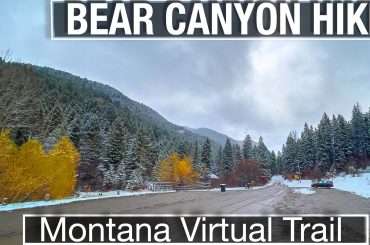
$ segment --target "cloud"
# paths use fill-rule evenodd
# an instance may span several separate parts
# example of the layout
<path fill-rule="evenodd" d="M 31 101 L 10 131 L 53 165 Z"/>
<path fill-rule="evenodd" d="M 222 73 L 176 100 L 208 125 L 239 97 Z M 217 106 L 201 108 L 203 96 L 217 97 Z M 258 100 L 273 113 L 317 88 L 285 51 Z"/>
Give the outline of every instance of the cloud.
<path fill-rule="evenodd" d="M 252 126 L 254 131 L 268 135 L 267 140 L 272 145 L 277 139 L 269 139 L 271 136 L 275 138 L 280 137 L 285 138 L 282 134 L 297 127 L 298 122 L 301 126 L 304 120 L 310 117 L 318 111 L 321 111 L 320 107 L 321 99 L 325 94 L 327 90 L 325 66 L 326 58 L 325 51 L 313 43 L 304 42 L 274 41 L 261 42 L 256 43 L 250 48 L 250 52 L 246 54 L 248 67 L 245 77 L 245 81 L 241 90 L 240 97 L 249 100 L 247 104 L 253 107 L 252 121 L 258 122 Z"/>

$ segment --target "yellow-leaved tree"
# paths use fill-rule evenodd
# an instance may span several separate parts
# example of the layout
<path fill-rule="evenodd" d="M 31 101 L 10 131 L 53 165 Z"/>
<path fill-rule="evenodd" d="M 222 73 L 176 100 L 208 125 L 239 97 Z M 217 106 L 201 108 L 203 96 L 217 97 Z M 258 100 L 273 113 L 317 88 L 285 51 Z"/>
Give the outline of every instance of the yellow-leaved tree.
<path fill-rule="evenodd" d="M 8 131 L 0 131 L 0 202 L 14 202 L 43 199 L 47 196 L 50 198 L 62 198 L 73 194 L 76 183 L 76 173 L 79 160 L 79 153 L 67 136 L 61 138 L 49 153 L 45 153 L 42 145 L 38 140 L 30 139 L 18 148 L 11 139 Z"/>
<path fill-rule="evenodd" d="M 13 141 L 11 141 L 8 130 L 3 130 L 5 131 L 0 131 L 0 186 L 1 186 L 0 190 L 1 194 L 0 193 L 1 202 L 5 198 L 10 198 L 10 195 L 18 188 L 13 185 L 13 176 L 22 176 L 21 170 L 15 167 L 16 163 L 17 148 Z"/>
<path fill-rule="evenodd" d="M 13 186 L 17 186 L 17 194 L 11 198 L 16 201 L 37 200 L 44 198 L 45 193 L 47 193 L 48 187 L 48 179 L 45 173 L 46 169 L 45 168 L 46 163 L 48 160 L 46 155 L 41 144 L 38 140 L 33 139 L 29 139 L 28 141 L 19 147 L 16 157 L 15 173 L 21 170 L 22 174 L 20 177 L 18 174 L 13 175 Z"/>
<path fill-rule="evenodd" d="M 181 157 L 178 153 L 172 153 L 165 159 L 160 162 L 159 171 L 159 180 L 164 181 L 174 182 L 178 184 L 183 185 L 190 184 L 195 182 L 199 179 L 199 175 L 192 167 L 192 159 L 188 156 Z"/>
<path fill-rule="evenodd" d="M 50 180 L 49 191 L 51 198 L 62 198 L 70 195 L 74 192 L 76 184 L 77 168 L 77 163 L 79 162 L 80 156 L 78 151 L 74 145 L 68 137 L 62 137 L 52 149 L 49 153 L 49 157 L 51 161 L 49 163 L 51 172 L 49 173 L 51 178 Z M 53 171 L 54 168 L 58 171 Z"/>

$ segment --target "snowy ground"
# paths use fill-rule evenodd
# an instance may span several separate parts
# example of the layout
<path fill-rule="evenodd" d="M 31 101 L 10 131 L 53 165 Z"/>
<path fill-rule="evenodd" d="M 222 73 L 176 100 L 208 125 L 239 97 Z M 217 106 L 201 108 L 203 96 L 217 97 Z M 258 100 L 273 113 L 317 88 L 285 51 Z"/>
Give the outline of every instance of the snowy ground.
<path fill-rule="evenodd" d="M 293 189 L 293 192 L 298 193 L 310 195 L 310 194 L 314 194 L 315 192 L 313 188 L 311 188 L 312 181 L 310 180 L 299 180 L 301 181 L 294 180 L 290 181 L 286 180 L 281 176 L 273 176 L 271 182 L 276 183 L 282 184 L 287 186 Z"/>
<path fill-rule="evenodd" d="M 370 172 L 362 172 L 359 176 L 343 175 L 338 176 L 333 179 L 334 187 L 336 189 L 345 191 L 353 193 L 366 198 L 370 198 Z M 277 183 L 283 184 L 289 187 L 294 189 L 294 192 L 305 194 L 312 194 L 316 192 L 311 188 L 312 180 L 291 180 L 293 181 L 284 180 L 282 176 L 275 176 L 272 178 L 272 182 Z"/>
<path fill-rule="evenodd" d="M 79 193 L 79 197 L 72 197 L 59 200 L 41 201 L 33 201 L 29 202 L 15 203 L 4 205 L 0 205 L 0 212 L 9 211 L 20 209 L 35 208 L 35 207 L 50 206 L 65 204 L 82 201 L 90 200 L 121 197 L 130 196 L 137 196 L 142 195 L 163 193 L 174 192 L 172 191 L 161 192 L 143 191 L 136 192 L 120 191 L 112 191 L 108 192 L 83 192 Z"/>
<path fill-rule="evenodd" d="M 341 176 L 336 177 L 334 180 L 334 187 L 341 190 L 351 192 L 358 195 L 362 196 L 366 198 L 370 198 L 370 173 L 363 173 L 357 177 L 353 177 L 349 175 Z"/>

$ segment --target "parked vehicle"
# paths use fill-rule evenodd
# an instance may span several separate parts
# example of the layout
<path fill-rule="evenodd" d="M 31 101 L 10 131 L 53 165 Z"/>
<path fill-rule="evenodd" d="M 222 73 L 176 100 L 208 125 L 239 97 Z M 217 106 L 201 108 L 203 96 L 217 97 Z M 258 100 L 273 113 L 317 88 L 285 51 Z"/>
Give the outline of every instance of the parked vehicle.
<path fill-rule="evenodd" d="M 316 188 L 333 188 L 334 186 L 333 181 L 329 180 L 320 180 L 320 181 L 312 183 L 311 187 Z"/>

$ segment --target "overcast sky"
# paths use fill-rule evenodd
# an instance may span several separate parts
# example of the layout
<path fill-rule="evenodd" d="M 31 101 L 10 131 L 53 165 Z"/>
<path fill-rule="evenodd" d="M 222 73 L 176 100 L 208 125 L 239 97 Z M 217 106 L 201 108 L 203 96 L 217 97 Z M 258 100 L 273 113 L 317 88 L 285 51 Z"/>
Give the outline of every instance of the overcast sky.
<path fill-rule="evenodd" d="M 366 111 L 370 104 L 370 41 L 51 41 L 49 37 L 49 1 L 45 0 L 2 0 L 0 19 L 0 53 L 11 49 L 13 59 L 59 69 L 113 86 L 124 94 L 153 108 L 169 120 L 177 124 L 192 127 L 207 127 L 241 140 L 248 133 L 256 139 L 260 134 L 271 149 L 280 149 L 290 130 L 300 131 L 305 121 L 315 124 L 319 121 L 324 110 L 327 114 L 342 113 L 348 118 L 354 103 L 359 102 Z"/>

